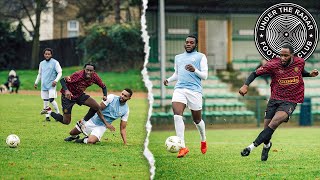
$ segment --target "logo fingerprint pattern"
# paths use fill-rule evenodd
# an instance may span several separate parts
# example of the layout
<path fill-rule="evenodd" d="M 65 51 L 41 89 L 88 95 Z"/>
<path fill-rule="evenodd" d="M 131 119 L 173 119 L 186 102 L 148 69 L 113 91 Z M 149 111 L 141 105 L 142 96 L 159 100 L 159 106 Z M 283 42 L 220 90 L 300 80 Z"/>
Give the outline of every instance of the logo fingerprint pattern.
<path fill-rule="evenodd" d="M 304 24 L 299 18 L 290 14 L 284 14 L 278 16 L 271 20 L 267 27 L 268 31 L 266 31 L 266 40 L 272 50 L 278 53 L 280 53 L 281 47 L 285 44 L 291 44 L 294 48 L 295 46 L 295 53 L 299 51 L 303 48 L 304 44 L 305 41 L 306 43 L 307 31 L 306 27 Z"/>

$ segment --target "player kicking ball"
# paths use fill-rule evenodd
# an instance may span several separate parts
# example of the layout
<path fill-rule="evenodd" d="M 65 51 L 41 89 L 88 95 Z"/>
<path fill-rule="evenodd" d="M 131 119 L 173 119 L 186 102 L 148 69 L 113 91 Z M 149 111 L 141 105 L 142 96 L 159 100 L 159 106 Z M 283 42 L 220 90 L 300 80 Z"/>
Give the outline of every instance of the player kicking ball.
<path fill-rule="evenodd" d="M 129 115 L 129 109 L 127 101 L 130 100 L 133 93 L 131 89 L 126 88 L 122 91 L 120 96 L 115 95 L 110 93 L 107 97 L 107 100 L 103 100 L 100 105 L 102 113 L 107 122 L 110 124 L 114 121 L 119 118 L 121 119 L 120 124 L 120 133 L 124 144 L 127 144 L 126 133 L 126 128 L 127 122 Z M 77 125 L 70 132 L 70 136 L 65 139 L 65 141 L 71 141 L 75 140 L 76 143 L 94 144 L 100 141 L 107 128 L 103 122 L 96 113 L 94 116 L 87 120 L 85 115 L 84 122 L 75 124 Z M 86 135 L 81 140 L 79 135 L 82 133 Z"/>
<path fill-rule="evenodd" d="M 315 69 L 310 73 L 304 70 L 305 64 L 305 59 L 295 56 L 293 46 L 286 44 L 281 47 L 280 54 L 280 58 L 274 58 L 250 74 L 245 83 L 240 89 L 239 92 L 243 97 L 247 93 L 249 84 L 258 76 L 265 74 L 271 74 L 271 96 L 268 102 L 266 112 L 265 110 L 264 125 L 264 129 L 250 145 L 241 151 L 241 156 L 248 156 L 252 150 L 262 144 L 264 144 L 261 156 L 261 161 L 267 161 L 269 152 L 272 146 L 271 139 L 274 132 L 283 122 L 288 122 L 289 119 L 296 107 L 297 103 L 302 103 L 304 100 L 304 86 L 303 77 L 316 77 L 319 72 Z"/>

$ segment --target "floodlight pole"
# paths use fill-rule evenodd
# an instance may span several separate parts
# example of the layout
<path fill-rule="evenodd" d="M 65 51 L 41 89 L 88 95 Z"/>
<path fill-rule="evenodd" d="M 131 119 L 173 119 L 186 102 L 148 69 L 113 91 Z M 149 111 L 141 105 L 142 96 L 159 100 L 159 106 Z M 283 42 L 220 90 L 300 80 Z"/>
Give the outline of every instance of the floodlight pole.
<path fill-rule="evenodd" d="M 166 78 L 166 72 L 165 67 L 166 63 L 166 55 L 165 48 L 166 50 L 165 41 L 165 0 L 159 0 L 159 40 L 160 61 L 161 71 L 161 106 L 164 106 L 165 104 L 165 100 L 166 96 L 165 87 L 163 83 L 163 82 Z"/>

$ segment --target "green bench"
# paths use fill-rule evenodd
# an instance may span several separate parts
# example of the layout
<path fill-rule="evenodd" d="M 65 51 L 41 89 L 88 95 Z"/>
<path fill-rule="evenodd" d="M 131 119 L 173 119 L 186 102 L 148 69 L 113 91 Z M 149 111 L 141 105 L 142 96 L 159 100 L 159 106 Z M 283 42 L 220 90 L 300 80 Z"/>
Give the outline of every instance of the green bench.
<path fill-rule="evenodd" d="M 253 123 L 256 121 L 255 118 L 255 113 L 251 111 L 204 111 L 202 115 L 206 122 L 211 123 L 223 123 L 227 122 L 240 123 Z M 171 112 L 166 113 L 164 112 L 153 112 L 151 118 L 151 122 L 154 124 L 172 124 L 173 122 L 173 113 Z M 191 112 L 185 112 L 183 115 L 184 118 L 186 123 L 191 123 L 193 122 L 191 114 Z"/>
<path fill-rule="evenodd" d="M 150 76 L 149 79 L 152 80 L 161 80 L 161 77 L 159 76 Z M 213 80 L 219 80 L 219 77 L 215 76 L 208 76 L 208 78 L 206 79 Z M 170 78 L 168 76 L 165 78 Z M 154 69 L 153 67 L 152 69 Z"/>
<path fill-rule="evenodd" d="M 240 110 L 245 107 L 245 103 L 241 102 L 212 102 L 204 104 L 203 109 L 205 109 L 205 111 L 225 110 Z M 165 105 L 166 106 L 161 106 L 161 104 L 155 103 L 153 104 L 153 108 L 159 111 L 164 111 L 166 112 L 170 110 L 171 108 L 171 104 Z"/>
<path fill-rule="evenodd" d="M 224 98 L 228 99 L 229 98 L 237 98 L 237 94 L 233 93 L 223 93 L 219 94 L 207 94 L 203 95 L 203 98 L 206 99 L 211 99 Z"/>
<path fill-rule="evenodd" d="M 257 65 L 262 61 L 258 59 L 235 59 L 231 62 L 234 63 L 257 63 Z"/>
<path fill-rule="evenodd" d="M 212 88 L 213 89 L 224 89 L 228 88 L 228 85 L 226 84 L 207 84 L 209 85 L 204 85 L 201 87 L 208 89 Z M 161 87 L 161 85 L 153 85 L 153 88 L 156 89 L 160 89 Z M 167 89 L 174 89 L 174 86 L 173 85 L 169 85 L 169 86 L 164 87 Z"/>
<path fill-rule="evenodd" d="M 147 71 L 151 72 L 155 72 L 159 71 L 160 73 L 161 69 L 160 67 L 147 67 Z M 166 68 L 165 69 L 165 70 L 170 72 L 174 72 L 174 68 L 172 67 L 168 67 Z"/>
<path fill-rule="evenodd" d="M 223 98 L 227 99 L 232 98 L 237 98 L 237 94 L 233 93 L 223 93 L 219 94 L 207 94 L 203 95 L 204 100 L 207 99 L 216 99 Z M 159 100 L 161 99 L 161 95 L 154 94 L 153 96 L 155 100 Z M 172 99 L 172 95 L 167 95 L 166 94 L 165 99 Z"/>

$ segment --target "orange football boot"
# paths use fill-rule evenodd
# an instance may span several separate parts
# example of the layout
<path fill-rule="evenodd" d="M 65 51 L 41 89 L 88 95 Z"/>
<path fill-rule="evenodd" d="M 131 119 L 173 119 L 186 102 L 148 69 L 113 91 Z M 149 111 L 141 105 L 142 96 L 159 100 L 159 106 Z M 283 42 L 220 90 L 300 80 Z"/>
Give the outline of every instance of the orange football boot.
<path fill-rule="evenodd" d="M 202 141 L 201 144 L 201 150 L 202 154 L 205 154 L 207 150 L 207 145 L 206 141 Z"/>
<path fill-rule="evenodd" d="M 189 151 L 189 149 L 185 147 L 186 148 L 181 148 L 179 151 L 179 153 L 177 157 L 178 158 L 180 158 L 186 156 Z"/>

